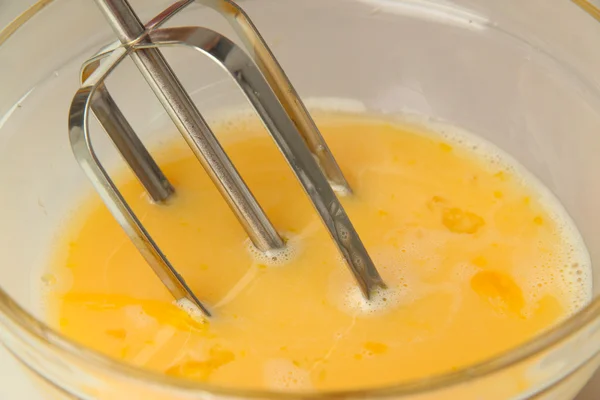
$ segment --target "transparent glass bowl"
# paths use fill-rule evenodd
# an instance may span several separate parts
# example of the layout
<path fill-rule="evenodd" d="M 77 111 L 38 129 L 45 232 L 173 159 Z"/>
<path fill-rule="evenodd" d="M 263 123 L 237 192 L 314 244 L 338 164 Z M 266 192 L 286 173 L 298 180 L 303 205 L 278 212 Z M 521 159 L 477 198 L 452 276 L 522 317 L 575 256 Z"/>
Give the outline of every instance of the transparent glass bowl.
<path fill-rule="evenodd" d="M 304 99 L 348 99 L 347 106 L 382 114 L 417 114 L 432 117 L 480 135 L 511 154 L 551 189 L 569 211 L 586 241 L 594 266 L 594 301 L 570 319 L 517 349 L 465 370 L 393 386 L 356 392 L 313 394 L 234 391 L 162 376 L 108 359 L 67 340 L 44 322 L 40 278 L 57 228 L 77 206 L 77 201 L 90 187 L 71 154 L 67 136 L 67 110 L 78 83 L 80 64 L 114 37 L 91 0 L 43 0 L 0 33 L 0 247 L 0 339 L 45 388 L 41 392 L 52 398 L 108 399 L 303 398 L 322 397 L 424 399 L 572 399 L 599 365 L 600 335 L 600 266 L 600 179 L 596 178 L 600 165 L 600 24 L 592 17 L 594 8 L 584 9 L 568 1 L 526 0 L 248 0 L 240 2 L 254 21 Z M 242 95 L 217 67 L 197 54 L 183 49 L 164 52 L 209 121 L 218 118 L 220 110 L 245 105 Z M 119 69 L 111 89 L 135 128 L 150 144 L 164 139 L 163 132 L 173 131 L 169 119 L 130 64 Z M 170 23 L 207 26 L 235 38 L 224 21 L 208 9 L 192 6 Z M 164 0 L 133 1 L 133 5 L 147 20 L 171 2 Z M 94 125 L 96 146 L 109 165 L 118 160 L 106 138 Z"/>

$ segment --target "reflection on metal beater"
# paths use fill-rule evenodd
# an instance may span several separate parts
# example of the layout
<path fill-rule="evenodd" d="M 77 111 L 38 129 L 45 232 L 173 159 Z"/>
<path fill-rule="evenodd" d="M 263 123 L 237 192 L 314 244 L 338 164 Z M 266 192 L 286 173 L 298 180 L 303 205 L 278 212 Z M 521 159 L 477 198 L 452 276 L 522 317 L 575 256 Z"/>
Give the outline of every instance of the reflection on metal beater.
<path fill-rule="evenodd" d="M 82 70 L 82 87 L 77 91 L 71 106 L 69 118 L 69 134 L 75 156 L 105 203 L 148 263 L 177 300 L 185 299 L 198 307 L 207 317 L 211 314 L 185 283 L 125 201 L 96 156 L 91 143 L 88 125 L 90 110 L 95 115 L 152 199 L 158 203 L 164 201 L 175 191 L 118 108 L 104 84 L 106 78 L 126 56 L 133 60 L 174 123 L 241 223 L 255 246 L 263 252 L 283 247 L 284 243 L 160 52 L 158 48 L 166 46 L 186 46 L 204 53 L 225 69 L 238 84 L 256 111 L 308 195 L 367 299 L 376 287 L 385 288 L 384 283 L 332 187 L 341 188 L 344 194 L 350 194 L 351 190 L 332 154 L 295 90 L 254 26 L 240 7 L 228 0 L 197 0 L 201 4 L 213 8 L 225 17 L 243 41 L 250 56 L 231 41 L 218 33 L 203 27 L 159 28 L 162 24 L 193 1 L 177 1 L 144 27 L 126 0 L 95 0 L 117 35 L 119 42 L 109 46 L 85 63 Z"/>

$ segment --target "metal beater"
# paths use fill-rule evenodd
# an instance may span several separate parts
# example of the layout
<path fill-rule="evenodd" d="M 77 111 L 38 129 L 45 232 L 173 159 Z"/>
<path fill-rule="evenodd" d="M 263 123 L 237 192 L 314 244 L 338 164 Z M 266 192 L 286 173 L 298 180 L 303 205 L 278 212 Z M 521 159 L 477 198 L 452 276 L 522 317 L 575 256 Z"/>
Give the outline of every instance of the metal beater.
<path fill-rule="evenodd" d="M 69 112 L 69 136 L 74 155 L 104 202 L 156 274 L 177 300 L 188 299 L 208 317 L 210 313 L 177 272 L 130 208 L 98 159 L 91 144 L 88 120 L 93 113 L 157 206 L 170 197 L 175 190 L 118 108 L 104 83 L 109 74 L 127 57 L 131 58 L 244 228 L 254 245 L 263 252 L 282 248 L 285 244 L 248 188 L 209 127 L 159 50 L 163 46 L 188 46 L 205 54 L 227 71 L 237 83 L 257 112 L 309 197 L 367 299 L 377 287 L 384 288 L 384 283 L 332 187 L 340 188 L 348 196 L 352 192 L 338 165 L 307 110 L 263 39 L 245 12 L 232 0 L 178 0 L 144 26 L 127 0 L 94 0 L 118 37 L 118 41 L 108 46 L 84 63 L 81 73 L 81 86 L 74 96 Z M 194 26 L 160 28 L 166 21 L 194 2 L 212 8 L 225 18 L 242 40 L 247 53 L 227 38 L 207 28 Z"/>

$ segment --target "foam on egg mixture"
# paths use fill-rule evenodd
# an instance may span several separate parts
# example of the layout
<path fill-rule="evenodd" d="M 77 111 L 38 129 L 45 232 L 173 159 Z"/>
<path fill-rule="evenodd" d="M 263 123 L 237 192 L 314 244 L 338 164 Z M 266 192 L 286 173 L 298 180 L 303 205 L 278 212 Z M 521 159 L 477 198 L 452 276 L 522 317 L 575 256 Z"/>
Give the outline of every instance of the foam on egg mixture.
<path fill-rule="evenodd" d="M 190 304 L 176 304 L 97 197 L 92 195 L 62 233 L 44 281 L 48 291 L 49 317 L 64 334 L 103 353 L 132 364 L 170 375 L 228 387 L 280 390 L 344 390 L 388 385 L 456 370 L 499 354 L 534 337 L 584 306 L 591 298 L 591 263 L 582 240 L 568 214 L 552 194 L 512 158 L 490 144 L 462 131 L 430 122 L 388 119 L 328 110 L 314 113 L 315 119 L 353 189 L 353 195 L 339 197 L 387 285 L 365 300 L 315 211 L 270 137 L 256 121 L 246 116 L 228 120 L 216 130 L 226 150 L 257 199 L 286 241 L 285 250 L 263 253 L 254 248 L 215 187 L 182 141 L 162 148 L 157 160 L 178 192 L 166 207 L 149 204 L 139 183 L 126 170 L 117 175 L 120 189 L 153 237 L 196 294 L 214 314 L 208 321 L 190 314 Z M 361 112 L 360 103 L 345 103 L 352 111 Z M 320 106 L 334 104 L 333 100 L 322 100 Z"/>

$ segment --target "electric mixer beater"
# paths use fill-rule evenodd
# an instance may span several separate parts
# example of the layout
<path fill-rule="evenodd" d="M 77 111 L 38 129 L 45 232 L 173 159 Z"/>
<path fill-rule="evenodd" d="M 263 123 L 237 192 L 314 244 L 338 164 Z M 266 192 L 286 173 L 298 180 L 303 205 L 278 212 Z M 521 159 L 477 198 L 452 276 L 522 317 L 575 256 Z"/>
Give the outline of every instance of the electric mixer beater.
<path fill-rule="evenodd" d="M 84 63 L 81 74 L 82 85 L 75 95 L 69 112 L 69 136 L 74 155 L 108 208 L 148 263 L 177 301 L 187 299 L 207 316 L 211 313 L 189 288 L 127 203 L 94 153 L 88 125 L 90 114 L 94 115 L 108 134 L 122 156 L 157 206 L 162 206 L 175 190 L 134 131 L 110 94 L 105 84 L 106 77 L 127 57 L 131 58 L 245 230 L 255 247 L 264 253 L 283 248 L 285 243 L 248 188 L 209 127 L 161 53 L 159 47 L 186 46 L 202 52 L 223 68 L 236 82 L 256 111 L 310 199 L 366 298 L 377 288 L 385 285 L 336 194 L 351 195 L 352 191 L 314 122 L 283 71 L 250 19 L 237 4 L 229 0 L 183 0 L 174 3 L 144 26 L 127 0 L 95 0 L 120 41 L 108 46 Z M 242 40 L 246 51 L 219 33 L 203 27 L 193 26 L 160 28 L 166 21 L 194 2 L 214 9 L 225 18 Z"/>

